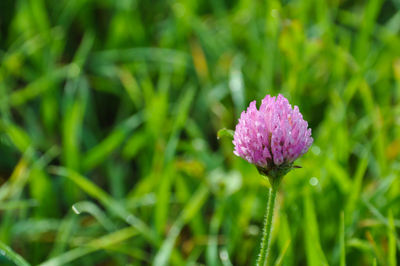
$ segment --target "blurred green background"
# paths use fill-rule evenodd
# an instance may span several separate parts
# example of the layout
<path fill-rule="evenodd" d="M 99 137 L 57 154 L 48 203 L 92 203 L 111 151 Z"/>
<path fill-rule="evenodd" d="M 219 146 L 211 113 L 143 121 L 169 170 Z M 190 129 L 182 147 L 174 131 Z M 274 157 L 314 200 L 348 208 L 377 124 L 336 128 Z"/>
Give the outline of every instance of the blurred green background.
<path fill-rule="evenodd" d="M 254 98 L 259 102 L 265 95 L 282 93 L 294 105 L 298 105 L 313 131 L 314 143 L 307 154 L 296 163 L 304 168 L 292 171 L 285 177 L 279 193 L 272 242 L 272 265 L 394 265 L 399 261 L 400 191 L 400 1 L 292 0 L 281 1 L 225 0 L 188 1 L 90 0 L 0 0 L 0 265 L 157 265 L 253 265 L 257 256 L 269 185 L 253 166 L 232 154 L 233 146 L 229 138 L 216 139 L 217 131 L 224 127 L 233 129 L 241 113 Z"/>

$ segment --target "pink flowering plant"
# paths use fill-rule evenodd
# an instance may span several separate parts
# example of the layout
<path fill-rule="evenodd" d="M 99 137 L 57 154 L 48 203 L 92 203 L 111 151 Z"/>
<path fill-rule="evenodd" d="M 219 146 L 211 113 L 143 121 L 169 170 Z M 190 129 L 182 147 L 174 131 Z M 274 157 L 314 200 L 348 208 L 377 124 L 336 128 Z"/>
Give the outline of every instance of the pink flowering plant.
<path fill-rule="evenodd" d="M 259 109 L 256 106 L 256 101 L 251 102 L 247 110 L 242 112 L 238 123 L 233 134 L 234 154 L 246 160 L 257 167 L 259 173 L 267 177 L 271 185 L 269 193 L 268 204 L 265 218 L 265 222 L 260 251 L 256 265 L 266 265 L 268 260 L 272 227 L 272 221 L 274 210 L 276 195 L 282 178 L 293 168 L 298 168 L 298 166 L 294 166 L 294 161 L 301 156 L 308 150 L 312 143 L 311 130 L 299 110 L 297 106 L 292 107 L 284 96 L 280 94 L 276 97 L 272 97 L 268 95 L 263 99 Z"/>

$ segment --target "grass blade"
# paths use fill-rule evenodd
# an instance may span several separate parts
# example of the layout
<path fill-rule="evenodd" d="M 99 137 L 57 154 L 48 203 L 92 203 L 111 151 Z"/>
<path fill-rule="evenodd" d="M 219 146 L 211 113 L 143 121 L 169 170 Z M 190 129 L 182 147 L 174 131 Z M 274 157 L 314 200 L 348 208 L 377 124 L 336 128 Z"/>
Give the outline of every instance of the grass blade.
<path fill-rule="evenodd" d="M 388 258 L 388 265 L 391 266 L 395 266 L 397 265 L 396 252 L 396 232 L 392 210 L 389 210 L 388 219 L 389 223 L 388 230 L 388 237 L 389 241 L 388 246 L 389 251 Z"/>
<path fill-rule="evenodd" d="M 82 168 L 86 171 L 90 170 L 105 160 L 109 155 L 113 151 L 120 146 L 125 139 L 128 133 L 140 125 L 142 121 L 142 116 L 140 113 L 132 116 L 126 120 L 123 124 L 119 126 L 109 135 L 101 142 L 86 153 L 83 160 L 82 164 Z"/>
<path fill-rule="evenodd" d="M 66 168 L 58 167 L 52 167 L 48 170 L 57 175 L 66 177 L 75 183 L 79 187 L 88 194 L 98 200 L 106 207 L 111 210 L 114 214 L 118 216 L 123 220 L 134 227 L 141 234 L 148 240 L 152 243 L 158 243 L 157 238 L 151 230 L 143 221 L 136 217 L 127 210 L 120 203 L 116 201 L 112 198 L 104 191 L 89 180 L 74 171 L 70 170 Z"/>
<path fill-rule="evenodd" d="M 72 206 L 73 211 L 78 215 L 85 212 L 91 215 L 97 219 L 97 220 L 106 230 L 111 231 L 115 229 L 115 225 L 113 223 L 107 216 L 97 205 L 92 202 L 88 201 L 84 201 L 76 203 Z"/>
<path fill-rule="evenodd" d="M 179 234 L 183 227 L 200 209 L 208 197 L 209 191 L 208 186 L 202 185 L 188 202 L 182 211 L 180 215 L 176 220 L 170 230 L 168 234 L 161 247 L 156 255 L 154 260 L 153 265 L 158 266 L 162 266 L 167 265 L 176 240 Z"/>
<path fill-rule="evenodd" d="M 345 240 L 345 225 L 344 214 L 345 213 L 341 212 L 340 219 L 340 231 L 339 229 L 340 235 L 339 234 L 340 240 L 340 266 L 345 266 L 346 264 L 346 259 Z"/>
<path fill-rule="evenodd" d="M 0 210 L 15 210 L 27 208 L 37 206 L 37 201 L 33 199 L 28 199 L 30 200 L 18 200 L 6 202 L 0 202 Z"/>
<path fill-rule="evenodd" d="M 0 256 L 4 256 L 11 260 L 12 261 L 18 266 L 29 266 L 30 264 L 22 257 L 8 246 L 2 242 L 0 240 Z"/>
<path fill-rule="evenodd" d="M 94 240 L 90 241 L 87 245 L 83 246 L 70 250 L 41 264 L 38 266 L 53 266 L 64 265 L 84 256 L 101 249 L 105 249 L 111 247 L 132 237 L 136 235 L 137 231 L 132 227 L 128 227 L 109 234 Z"/>
<path fill-rule="evenodd" d="M 313 266 L 328 265 L 320 243 L 318 224 L 313 201 L 311 197 L 310 192 L 306 192 L 306 196 L 304 198 L 305 215 L 304 219 L 306 248 L 308 265 Z"/>
<path fill-rule="evenodd" d="M 285 257 L 286 253 L 289 248 L 291 241 L 292 240 L 288 239 L 285 244 L 282 250 L 275 263 L 275 266 L 279 266 L 282 265 L 284 257 Z"/>

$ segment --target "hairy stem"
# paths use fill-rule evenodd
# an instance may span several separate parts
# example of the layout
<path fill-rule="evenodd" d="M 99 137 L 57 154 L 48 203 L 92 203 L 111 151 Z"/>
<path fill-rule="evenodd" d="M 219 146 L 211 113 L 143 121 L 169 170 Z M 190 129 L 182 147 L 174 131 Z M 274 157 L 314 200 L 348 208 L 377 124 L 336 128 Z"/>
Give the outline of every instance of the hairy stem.
<path fill-rule="evenodd" d="M 272 220 L 274 212 L 276 195 L 277 195 L 278 186 L 272 185 L 269 191 L 268 204 L 266 213 L 265 217 L 263 234 L 261 243 L 261 247 L 260 252 L 258 256 L 257 262 L 257 266 L 263 266 L 267 264 L 270 249 L 270 245 L 272 228 Z"/>

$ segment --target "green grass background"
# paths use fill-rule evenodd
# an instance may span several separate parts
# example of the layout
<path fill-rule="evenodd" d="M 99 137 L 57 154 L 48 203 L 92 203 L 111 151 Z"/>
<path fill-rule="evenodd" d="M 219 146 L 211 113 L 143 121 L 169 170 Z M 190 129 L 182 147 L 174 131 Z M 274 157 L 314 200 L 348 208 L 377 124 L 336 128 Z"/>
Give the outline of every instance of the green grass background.
<path fill-rule="evenodd" d="M 278 197 L 272 240 L 272 265 L 395 265 L 399 261 L 400 191 L 400 1 L 301 0 L 269 1 L 237 0 L 173 1 L 105 0 L 0 0 L 0 265 L 7 265 L 253 265 L 257 256 L 269 185 L 253 166 L 232 154 L 233 146 L 229 138 L 216 139 L 217 130 L 224 127 L 233 129 L 240 114 L 253 99 L 260 101 L 265 95 L 281 93 L 300 109 L 313 131 L 314 143 L 307 154 L 296 162 L 304 168 L 293 170 L 284 178 Z"/>

